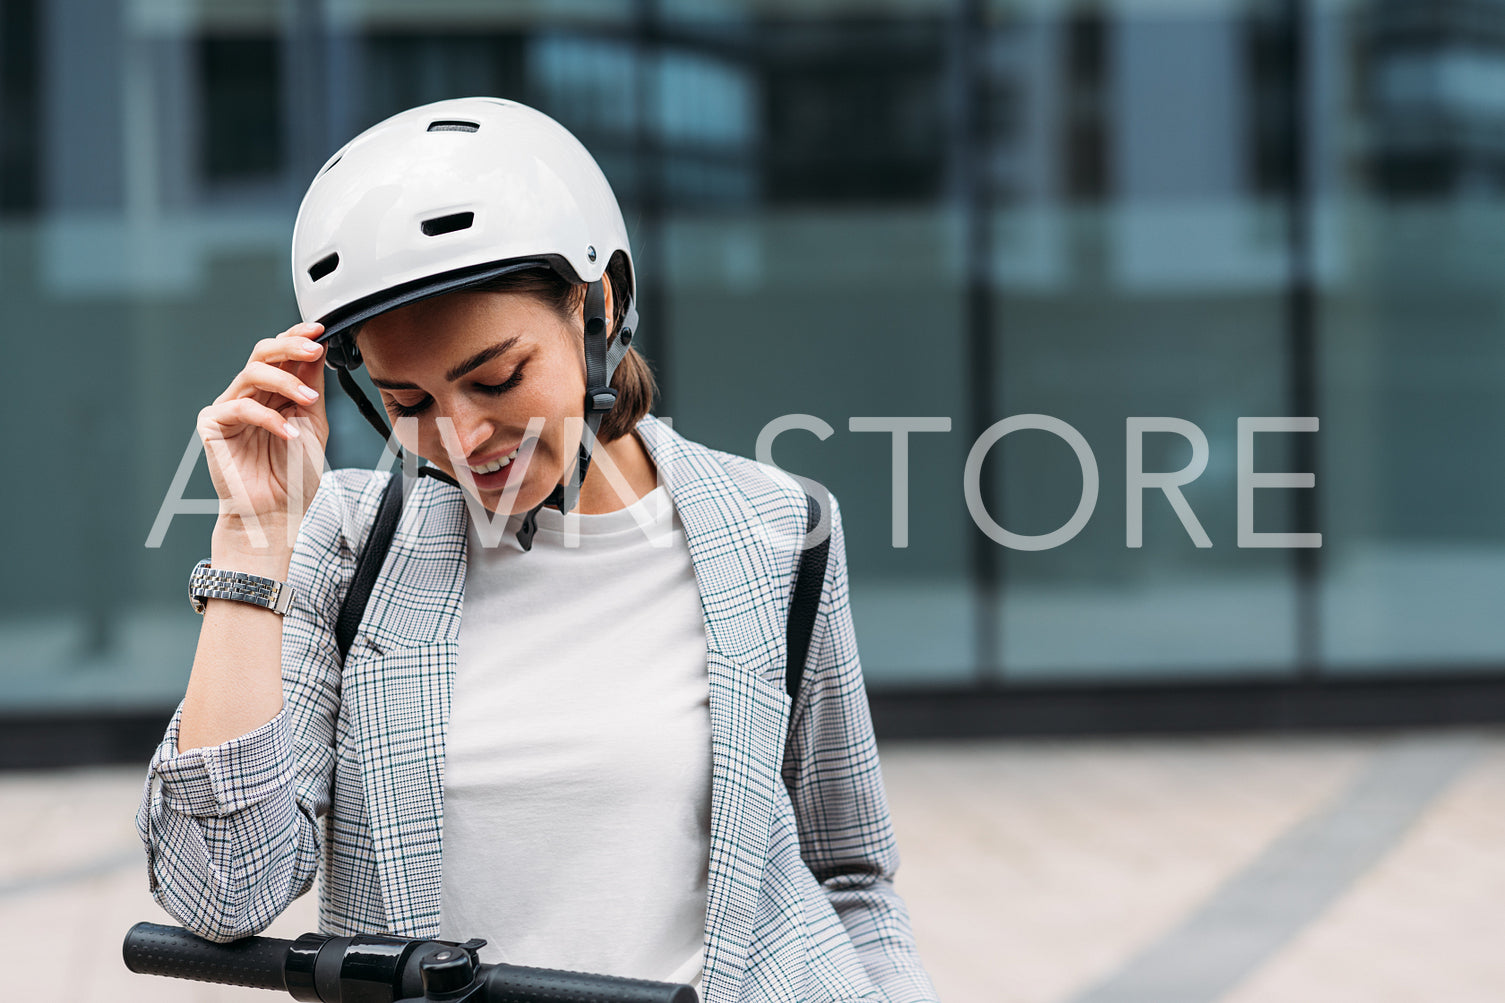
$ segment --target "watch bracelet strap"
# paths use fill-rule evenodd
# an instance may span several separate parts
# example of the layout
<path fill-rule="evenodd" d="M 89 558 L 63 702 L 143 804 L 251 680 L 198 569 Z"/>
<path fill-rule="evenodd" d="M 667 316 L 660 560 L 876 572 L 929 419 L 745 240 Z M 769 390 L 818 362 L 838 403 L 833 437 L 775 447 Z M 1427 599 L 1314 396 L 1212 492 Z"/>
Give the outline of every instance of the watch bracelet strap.
<path fill-rule="evenodd" d="M 210 568 L 206 560 L 195 567 L 190 577 L 190 593 L 197 601 L 194 607 L 199 608 L 202 600 L 211 598 L 228 599 L 266 608 L 283 616 L 291 604 L 295 592 L 286 583 L 248 573 Z"/>

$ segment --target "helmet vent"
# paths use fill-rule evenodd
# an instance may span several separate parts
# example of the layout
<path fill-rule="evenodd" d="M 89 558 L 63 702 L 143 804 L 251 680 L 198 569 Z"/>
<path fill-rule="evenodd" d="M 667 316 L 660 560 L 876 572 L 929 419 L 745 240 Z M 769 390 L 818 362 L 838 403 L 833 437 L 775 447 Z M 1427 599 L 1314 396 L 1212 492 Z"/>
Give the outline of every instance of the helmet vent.
<path fill-rule="evenodd" d="M 434 236 L 450 233 L 469 228 L 473 225 L 475 213 L 468 211 L 426 220 L 421 223 L 421 230 L 425 235 Z"/>
<path fill-rule="evenodd" d="M 473 133 L 479 130 L 479 124 L 475 122 L 459 120 L 438 120 L 430 123 L 427 129 L 428 132 L 448 131 Z"/>
<path fill-rule="evenodd" d="M 331 273 L 339 266 L 339 253 L 331 253 L 313 264 L 308 270 L 311 281 L 316 282 Z"/>

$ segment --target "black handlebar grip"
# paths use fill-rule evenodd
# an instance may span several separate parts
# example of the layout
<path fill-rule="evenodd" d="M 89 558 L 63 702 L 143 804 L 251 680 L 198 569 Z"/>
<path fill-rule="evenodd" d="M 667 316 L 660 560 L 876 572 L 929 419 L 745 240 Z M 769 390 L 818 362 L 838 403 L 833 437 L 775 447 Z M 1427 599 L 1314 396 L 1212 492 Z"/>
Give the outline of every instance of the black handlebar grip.
<path fill-rule="evenodd" d="M 499 964 L 485 966 L 486 1003 L 534 1003 L 545 999 L 552 1003 L 697 1003 L 697 995 L 691 986 L 594 974 Z"/>
<path fill-rule="evenodd" d="M 262 989 L 285 991 L 284 966 L 292 941 L 271 938 L 251 937 L 224 944 L 207 941 L 176 927 L 142 922 L 134 925 L 126 935 L 122 951 L 126 967 L 135 973 L 181 978 Z"/>

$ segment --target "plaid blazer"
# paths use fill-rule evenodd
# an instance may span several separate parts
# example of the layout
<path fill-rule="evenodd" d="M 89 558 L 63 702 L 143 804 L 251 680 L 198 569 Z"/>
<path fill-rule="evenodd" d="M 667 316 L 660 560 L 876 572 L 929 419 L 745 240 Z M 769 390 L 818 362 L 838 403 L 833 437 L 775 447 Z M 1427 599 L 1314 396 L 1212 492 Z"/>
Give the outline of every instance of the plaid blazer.
<path fill-rule="evenodd" d="M 177 713 L 152 759 L 136 823 L 146 848 L 150 890 L 159 904 L 189 930 L 221 942 L 261 931 L 322 872 L 319 923 L 327 933 L 435 937 L 440 925 L 444 744 L 466 578 L 469 514 L 459 489 L 426 477 L 414 484 L 360 631 L 342 666 L 333 625 L 387 477 L 373 470 L 338 470 L 326 474 L 302 524 L 289 575 L 297 598 L 283 621 L 284 707 L 267 725 L 216 747 L 177 752 Z M 792 708 L 784 690 L 785 626 L 806 512 L 804 489 L 785 471 L 690 442 L 650 415 L 636 427 L 684 524 L 704 611 L 710 686 L 712 789 L 703 998 L 711 1003 L 847 1000 L 931 1001 L 935 993 L 917 955 L 907 912 L 891 881 L 898 863 L 852 625 L 840 509 L 832 496 L 832 545 L 802 689 Z"/>

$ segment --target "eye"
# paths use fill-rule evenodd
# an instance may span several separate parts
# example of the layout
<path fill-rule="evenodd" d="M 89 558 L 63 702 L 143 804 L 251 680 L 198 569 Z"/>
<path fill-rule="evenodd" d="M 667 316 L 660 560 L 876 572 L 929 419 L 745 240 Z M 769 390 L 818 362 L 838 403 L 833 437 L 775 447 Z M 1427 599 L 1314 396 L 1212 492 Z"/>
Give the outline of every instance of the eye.
<path fill-rule="evenodd" d="M 498 384 L 476 383 L 475 387 L 482 392 L 491 395 L 500 395 L 516 387 L 522 381 L 524 366 L 520 365 L 505 382 Z M 433 399 L 426 397 L 411 405 L 405 405 L 393 400 L 387 400 L 386 404 L 394 414 L 400 417 L 415 417 L 427 409 Z"/>
<path fill-rule="evenodd" d="M 395 401 L 389 401 L 388 405 L 392 412 L 401 417 L 413 417 L 422 413 L 431 402 L 430 398 L 425 398 L 415 404 L 411 405 L 404 405 Z"/>
<path fill-rule="evenodd" d="M 521 381 L 524 367 L 520 365 L 506 381 L 500 384 L 493 385 L 476 383 L 476 388 L 487 394 L 498 395 L 516 387 Z"/>

